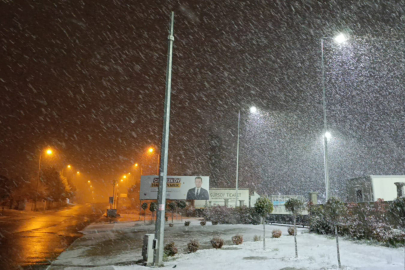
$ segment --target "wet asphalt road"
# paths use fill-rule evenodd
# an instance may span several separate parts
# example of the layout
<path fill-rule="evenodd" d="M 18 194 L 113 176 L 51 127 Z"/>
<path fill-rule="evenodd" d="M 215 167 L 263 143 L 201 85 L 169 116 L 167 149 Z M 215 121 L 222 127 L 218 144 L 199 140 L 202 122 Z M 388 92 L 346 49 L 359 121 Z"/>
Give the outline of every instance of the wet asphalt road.
<path fill-rule="evenodd" d="M 76 239 L 81 236 L 80 230 L 101 217 L 107 207 L 105 204 L 86 204 L 71 206 L 57 211 L 35 212 L 27 212 L 5 211 L 4 216 L 0 216 L 0 261 L 1 269 L 46 269 L 48 264 L 53 260 Z"/>

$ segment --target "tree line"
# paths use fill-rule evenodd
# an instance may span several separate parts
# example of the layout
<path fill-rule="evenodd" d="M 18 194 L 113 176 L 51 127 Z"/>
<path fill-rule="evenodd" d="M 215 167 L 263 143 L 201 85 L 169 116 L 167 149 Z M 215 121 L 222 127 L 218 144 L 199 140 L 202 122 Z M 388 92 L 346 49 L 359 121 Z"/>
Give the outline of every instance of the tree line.
<path fill-rule="evenodd" d="M 33 201 L 45 201 L 49 203 L 66 201 L 67 197 L 71 199 L 75 196 L 76 189 L 70 180 L 54 167 L 46 167 L 41 170 L 39 177 L 35 176 L 28 179 L 15 180 L 7 178 L 6 176 L 0 175 L 0 203 L 3 208 L 8 206 L 11 209 L 18 206 L 20 202 Z"/>

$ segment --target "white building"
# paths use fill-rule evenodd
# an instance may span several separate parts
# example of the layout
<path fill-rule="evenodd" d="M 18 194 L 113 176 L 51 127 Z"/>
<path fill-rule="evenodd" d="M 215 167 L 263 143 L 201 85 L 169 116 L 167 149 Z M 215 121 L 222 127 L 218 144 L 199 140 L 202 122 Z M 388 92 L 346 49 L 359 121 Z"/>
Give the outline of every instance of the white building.
<path fill-rule="evenodd" d="M 405 175 L 372 175 L 368 176 L 350 179 L 348 183 L 348 193 L 347 202 L 374 202 L 379 199 L 383 199 L 385 201 L 394 201 L 397 197 L 397 187 L 395 183 L 405 183 Z"/>

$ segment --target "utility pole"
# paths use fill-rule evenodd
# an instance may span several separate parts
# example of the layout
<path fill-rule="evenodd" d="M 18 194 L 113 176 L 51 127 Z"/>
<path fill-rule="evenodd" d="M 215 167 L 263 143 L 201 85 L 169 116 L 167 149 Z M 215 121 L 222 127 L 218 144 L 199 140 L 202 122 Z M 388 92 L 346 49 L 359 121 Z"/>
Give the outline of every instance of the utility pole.
<path fill-rule="evenodd" d="M 42 153 L 41 153 L 39 158 L 38 173 L 36 188 L 35 196 L 34 209 L 36 212 L 37 208 L 37 202 L 38 192 L 38 188 L 40 180 L 41 170 L 41 165 Z"/>
<path fill-rule="evenodd" d="M 236 170 L 236 189 L 235 204 L 235 208 L 237 207 L 238 203 L 238 190 L 239 172 L 239 150 L 240 132 L 240 111 L 239 109 L 238 116 L 238 126 L 237 143 L 237 153 Z"/>
<path fill-rule="evenodd" d="M 171 91 L 172 62 L 172 57 L 174 38 L 173 34 L 174 12 L 171 12 L 170 31 L 168 38 L 168 50 L 167 71 L 166 84 L 165 103 L 163 125 L 163 130 L 160 160 L 159 185 L 158 196 L 158 201 L 157 220 L 155 228 L 155 234 L 156 248 L 154 256 L 154 266 L 163 266 L 163 254 L 164 236 L 165 214 L 166 196 L 167 174 L 168 155 L 169 139 L 170 117 Z"/>

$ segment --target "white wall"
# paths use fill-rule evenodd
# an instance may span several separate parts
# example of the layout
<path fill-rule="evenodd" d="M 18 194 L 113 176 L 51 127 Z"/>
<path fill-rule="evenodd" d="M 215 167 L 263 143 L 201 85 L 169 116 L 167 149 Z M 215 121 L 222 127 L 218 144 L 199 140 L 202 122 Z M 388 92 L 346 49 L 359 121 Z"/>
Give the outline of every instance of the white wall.
<path fill-rule="evenodd" d="M 396 199 L 397 197 L 397 189 L 395 184 L 393 183 L 398 182 L 404 182 L 405 184 L 405 176 L 403 175 L 389 175 L 385 176 L 371 175 L 371 178 L 373 190 L 373 197 L 375 202 L 376 200 L 380 198 L 385 200 L 386 201 L 392 201 Z"/>
<path fill-rule="evenodd" d="M 206 202 L 208 206 L 210 201 L 211 202 L 211 206 L 219 205 L 224 207 L 225 203 L 225 199 L 229 199 L 228 203 L 228 207 L 235 207 L 236 197 L 236 190 L 234 189 L 218 189 L 212 188 L 209 190 L 210 196 L 210 200 Z M 240 200 L 244 200 L 244 206 L 250 207 L 249 206 L 249 189 L 238 189 L 238 207 L 240 202 Z M 206 201 L 197 200 L 194 202 L 195 208 L 205 208 Z"/>

